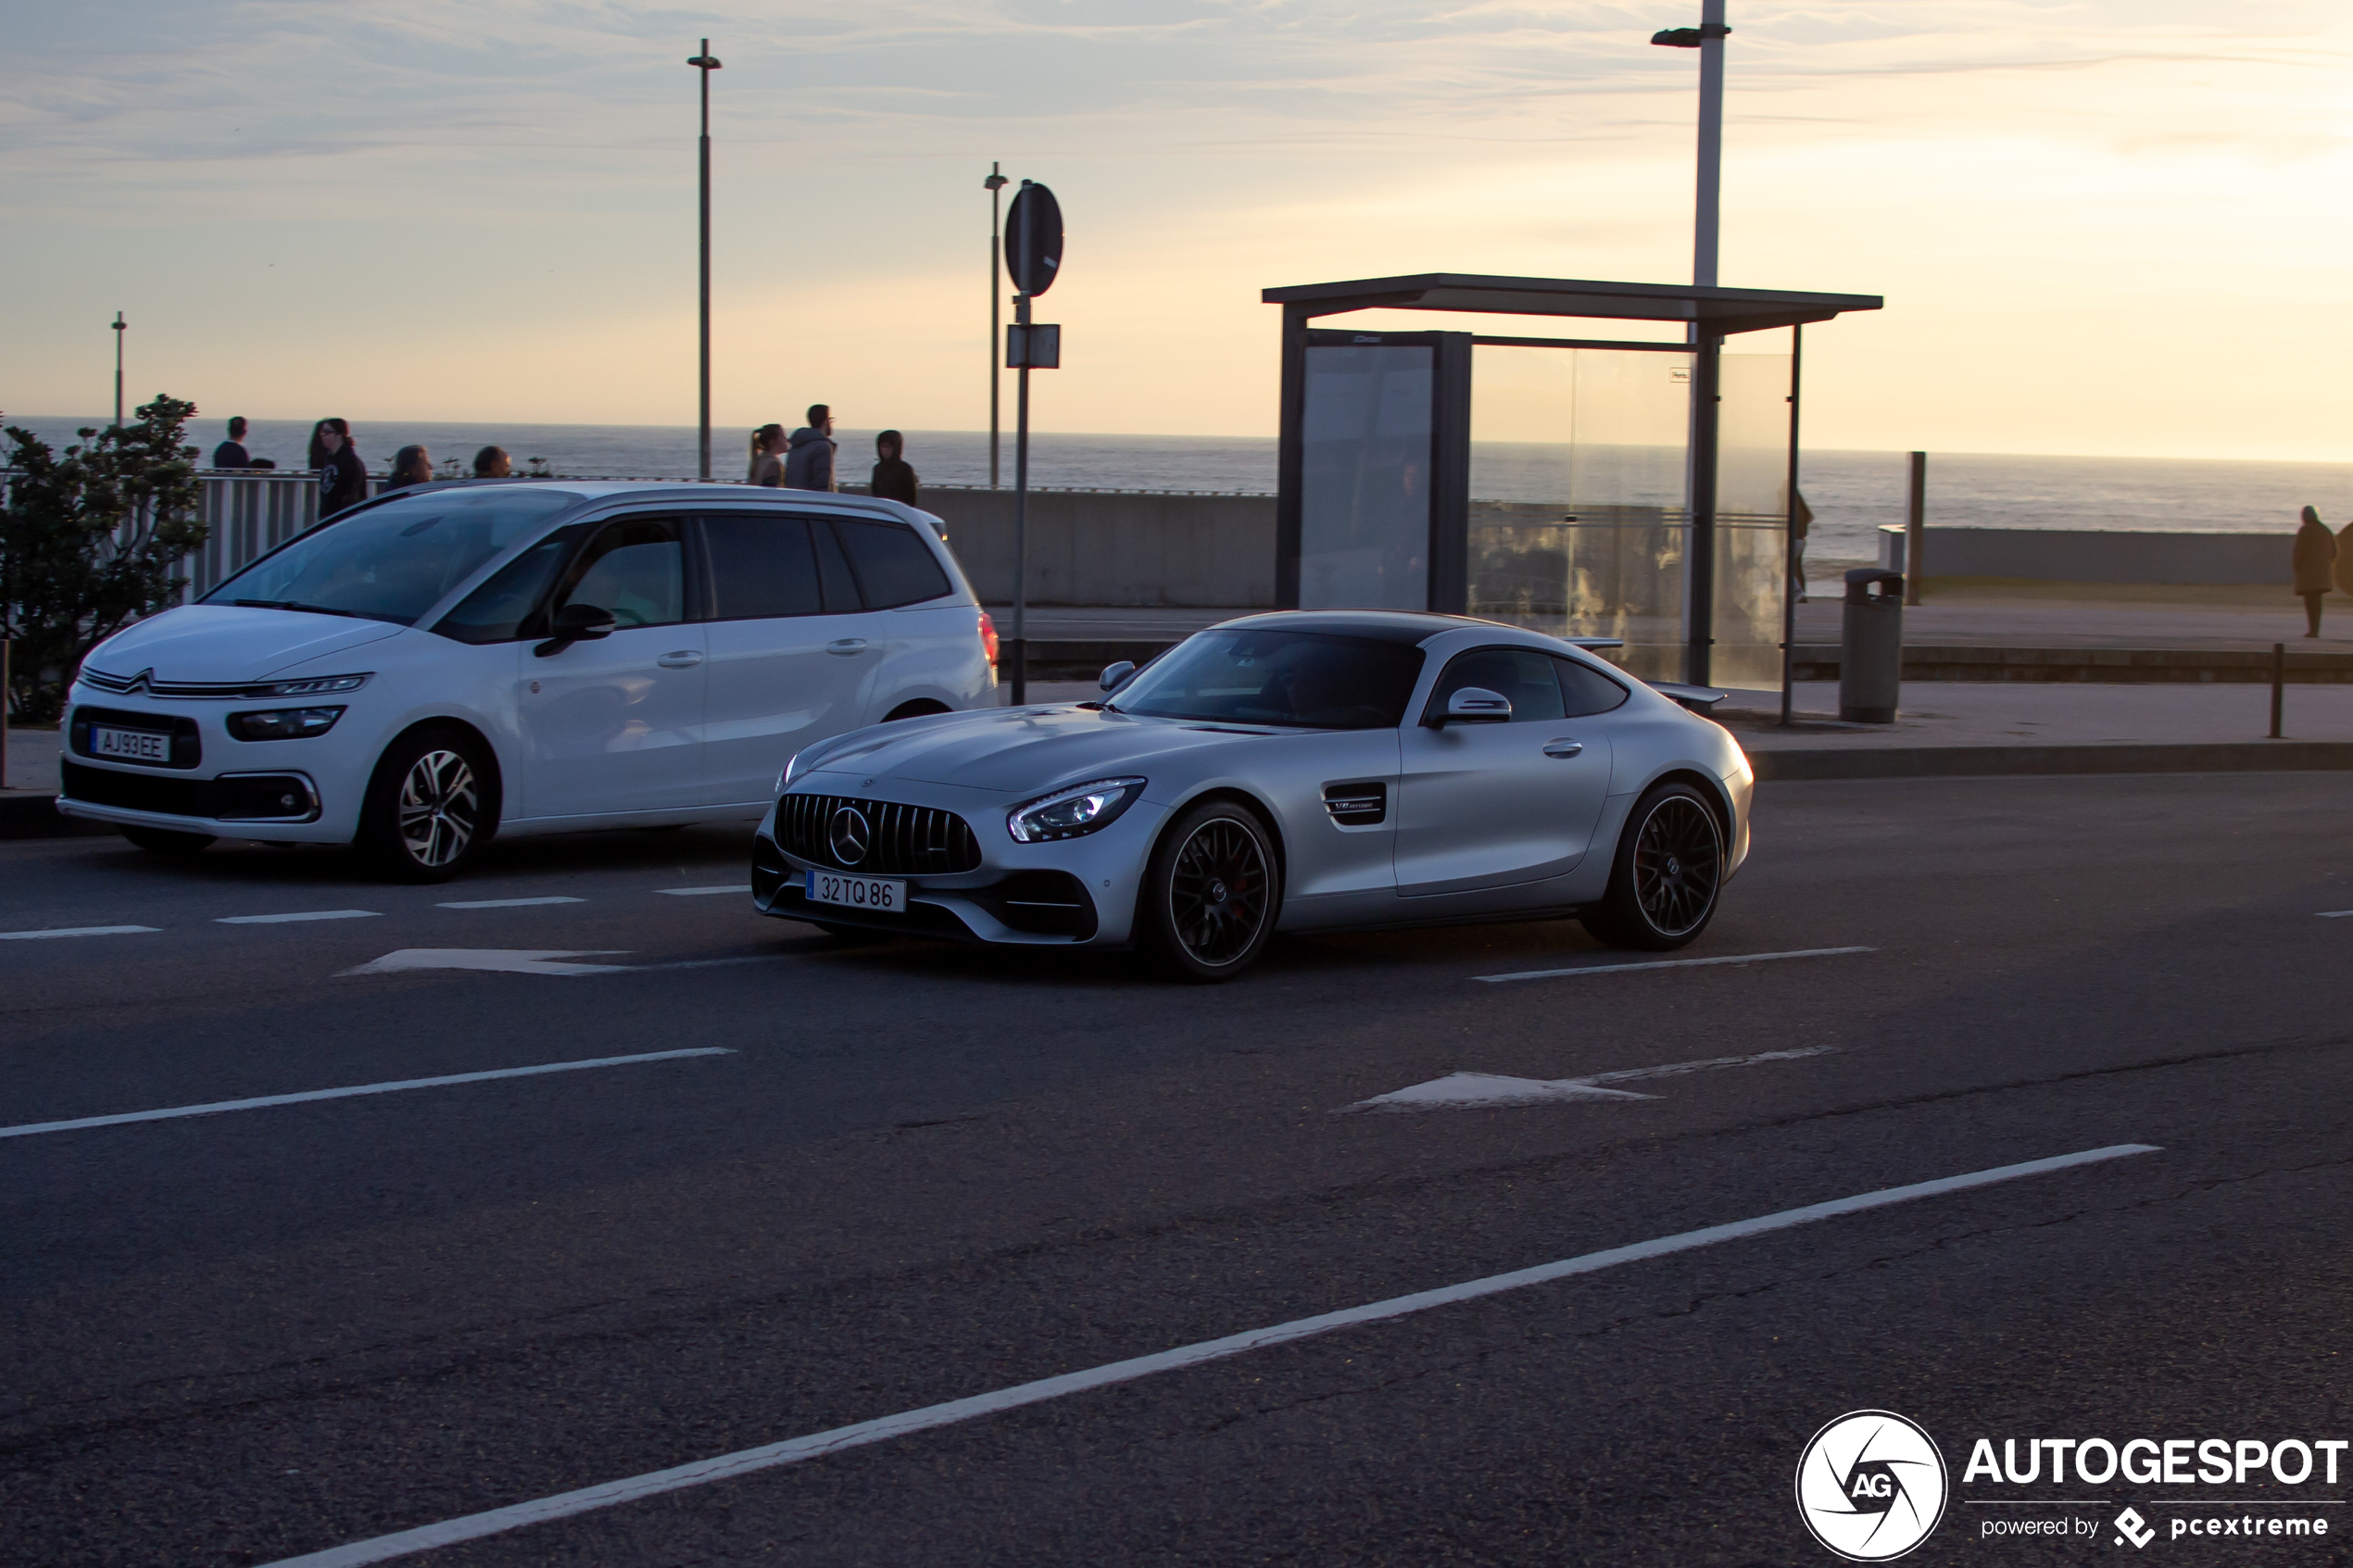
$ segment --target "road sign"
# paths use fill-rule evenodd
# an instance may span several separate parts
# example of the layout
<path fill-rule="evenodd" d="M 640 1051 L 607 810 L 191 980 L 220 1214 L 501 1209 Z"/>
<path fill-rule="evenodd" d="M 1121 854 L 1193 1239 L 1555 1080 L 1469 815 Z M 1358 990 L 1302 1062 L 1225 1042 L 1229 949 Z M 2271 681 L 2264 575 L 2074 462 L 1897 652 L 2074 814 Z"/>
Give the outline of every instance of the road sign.
<path fill-rule="evenodd" d="M 1008 326 L 1006 367 L 1012 369 L 1059 369 L 1060 324 L 1037 323 Z"/>
<path fill-rule="evenodd" d="M 1058 204 L 1050 188 L 1024 180 L 1008 216 L 1004 242 L 1008 270 L 1018 292 L 1033 296 L 1045 293 L 1057 277 L 1063 248 L 1063 229 Z"/>

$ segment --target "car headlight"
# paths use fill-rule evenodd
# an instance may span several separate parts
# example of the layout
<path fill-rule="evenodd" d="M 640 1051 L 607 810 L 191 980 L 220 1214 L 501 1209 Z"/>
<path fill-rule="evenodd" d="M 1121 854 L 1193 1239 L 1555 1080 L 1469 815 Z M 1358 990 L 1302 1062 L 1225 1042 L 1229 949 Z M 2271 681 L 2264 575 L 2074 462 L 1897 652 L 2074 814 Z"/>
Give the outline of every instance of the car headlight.
<path fill-rule="evenodd" d="M 796 780 L 809 771 L 813 764 L 812 758 L 812 747 L 797 752 L 789 758 L 777 781 L 775 793 L 780 795 Z"/>
<path fill-rule="evenodd" d="M 245 689 L 245 696 L 253 698 L 309 696 L 357 691 L 371 678 L 371 672 L 301 679 L 256 684 Z"/>
<path fill-rule="evenodd" d="M 346 709 L 339 706 L 232 713 L 225 722 L 231 735 L 241 740 L 257 741 L 310 737 L 326 734 Z"/>
<path fill-rule="evenodd" d="M 1008 831 L 1018 843 L 1038 843 L 1076 837 L 1098 831 L 1118 818 L 1139 795 L 1148 781 L 1139 777 L 1104 779 L 1067 788 L 1013 808 L 1008 816 Z"/>

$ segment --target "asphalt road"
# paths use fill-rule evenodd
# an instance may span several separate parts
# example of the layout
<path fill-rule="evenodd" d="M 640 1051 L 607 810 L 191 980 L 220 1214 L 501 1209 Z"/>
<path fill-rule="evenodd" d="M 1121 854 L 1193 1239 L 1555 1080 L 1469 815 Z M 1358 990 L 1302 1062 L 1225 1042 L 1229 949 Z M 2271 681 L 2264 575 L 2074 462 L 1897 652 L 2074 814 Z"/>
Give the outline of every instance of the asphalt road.
<path fill-rule="evenodd" d="M 1950 1506 L 1911 1562 L 2066 1562 L 2123 1556 L 2105 1521 L 2133 1504 L 2169 1562 L 2342 1562 L 2353 1529 L 2353 1455 L 2338 1483 L 2041 1487 L 1962 1478 L 1975 1438 L 2353 1438 L 2346 1326 L 2353 1247 L 2347 1004 L 2353 877 L 2346 782 L 2314 774 L 1776 784 L 1760 791 L 1756 854 L 1692 959 L 1859 947 L 1867 952 L 1491 983 L 1481 976 L 1629 962 L 1563 922 L 1287 940 L 1241 984 L 1178 988 L 1129 960 L 831 941 L 750 912 L 745 882 L 740 834 L 702 830 L 518 842 L 467 882 L 429 889 L 372 884 L 336 854 L 234 846 L 170 864 L 106 838 L 0 844 L 0 932 L 155 928 L 0 942 L 0 1560 L 39 1564 L 269 1562 L 1348 1308 L 1854 1196 L 2123 1144 L 2141 1152 L 1712 1241 L 1055 1398 L 434 1549 L 422 1564 L 1828 1563 L 1792 1497 L 1806 1439 L 1842 1411 L 1892 1409 L 1933 1434 L 1950 1471 Z M 1459 1072 L 1599 1085 L 1536 1103 L 1383 1113 L 1348 1107 Z M 691 1049 L 717 1052 L 49 1132 L 16 1128 L 254 1098 Z M 2324 1539 L 2172 1539 L 2175 1518 L 2330 1519 Z M 1987 1538 L 1993 1519 L 2097 1519 L 2098 1536 Z M 556 972 L 382 967 L 395 962 L 553 965 Z"/>

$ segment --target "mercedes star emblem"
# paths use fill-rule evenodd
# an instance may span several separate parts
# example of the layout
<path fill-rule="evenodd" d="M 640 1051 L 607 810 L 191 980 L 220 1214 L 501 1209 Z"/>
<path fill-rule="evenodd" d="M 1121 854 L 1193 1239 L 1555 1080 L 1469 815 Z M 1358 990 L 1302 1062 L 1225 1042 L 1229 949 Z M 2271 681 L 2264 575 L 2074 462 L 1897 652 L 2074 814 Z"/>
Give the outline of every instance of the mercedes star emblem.
<path fill-rule="evenodd" d="M 871 829 L 866 818 L 855 807 L 842 806 L 834 813 L 829 822 L 828 843 L 837 861 L 845 866 L 855 866 L 864 859 L 870 844 Z"/>

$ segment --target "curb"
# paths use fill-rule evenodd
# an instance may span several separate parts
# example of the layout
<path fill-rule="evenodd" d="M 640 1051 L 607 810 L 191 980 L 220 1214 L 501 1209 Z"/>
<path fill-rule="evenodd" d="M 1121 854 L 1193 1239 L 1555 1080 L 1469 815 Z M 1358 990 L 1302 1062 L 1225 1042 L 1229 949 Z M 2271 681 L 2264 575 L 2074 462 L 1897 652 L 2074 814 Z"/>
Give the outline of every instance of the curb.
<path fill-rule="evenodd" d="M 0 797 L 0 840 L 101 835 L 116 833 L 114 825 L 61 815 L 56 809 L 54 794 L 11 794 Z"/>
<path fill-rule="evenodd" d="M 1901 679 L 1906 682 L 2005 682 L 2073 684 L 2268 684 L 2271 677 L 2271 653 L 2253 650 L 1906 645 L 1902 649 Z M 2353 684 L 2353 654 L 2290 649 L 2284 654 L 2283 673 L 2286 683 L 2299 684 Z M 1842 646 L 1835 644 L 1810 644 L 1793 646 L 1793 677 L 1800 681 L 1833 681 L 1841 678 Z"/>
<path fill-rule="evenodd" d="M 2258 742 L 2175 745 L 2117 744 L 2113 745 L 1894 747 L 1870 750 L 1758 750 L 1747 754 L 1759 782 L 1980 776 L 2313 771 L 2353 771 L 2353 742 Z"/>

